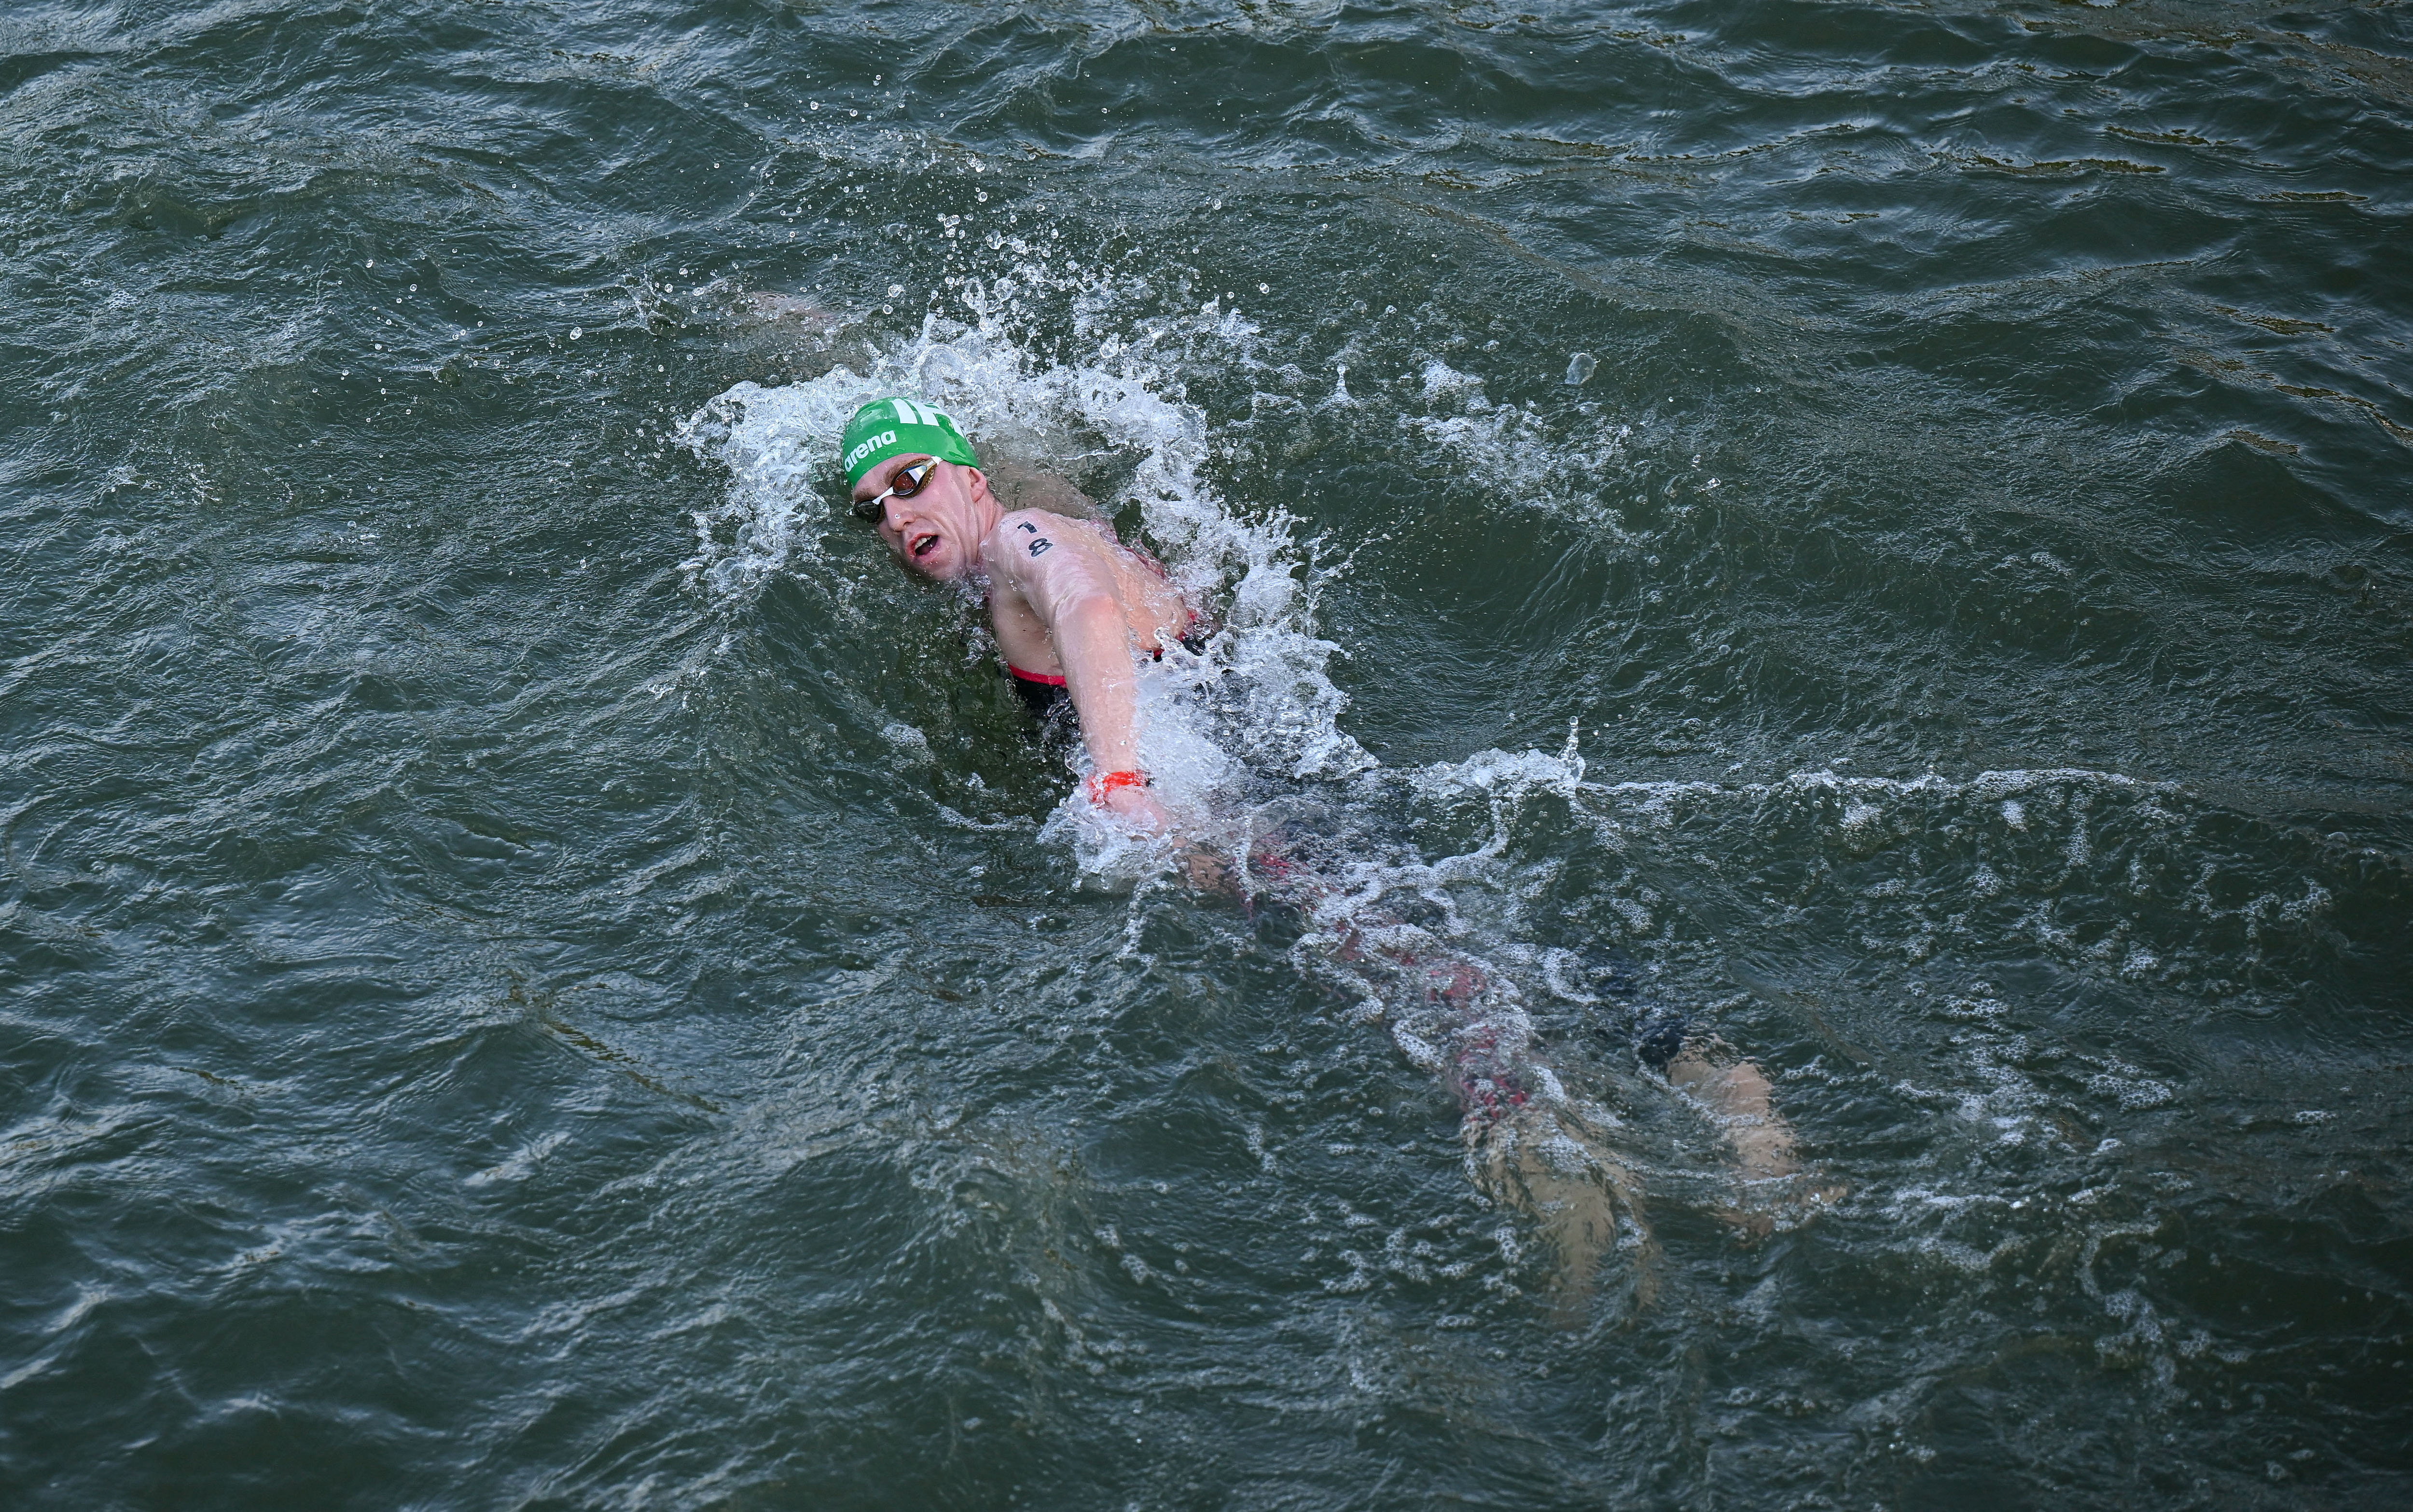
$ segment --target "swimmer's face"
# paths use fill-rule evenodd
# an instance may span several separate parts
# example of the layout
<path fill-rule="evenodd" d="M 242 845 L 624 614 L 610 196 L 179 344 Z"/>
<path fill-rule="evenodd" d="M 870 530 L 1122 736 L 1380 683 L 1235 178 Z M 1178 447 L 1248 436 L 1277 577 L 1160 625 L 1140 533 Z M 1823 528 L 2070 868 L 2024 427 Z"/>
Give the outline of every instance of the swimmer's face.
<path fill-rule="evenodd" d="M 898 560 L 910 570 L 939 581 L 965 578 L 978 566 L 979 542 L 985 524 L 986 481 L 979 470 L 915 454 L 905 454 L 883 462 L 867 473 L 851 492 L 858 508 L 881 499 L 881 513 L 876 522 L 880 535 Z M 931 465 L 915 485 L 915 474 L 925 462 Z"/>

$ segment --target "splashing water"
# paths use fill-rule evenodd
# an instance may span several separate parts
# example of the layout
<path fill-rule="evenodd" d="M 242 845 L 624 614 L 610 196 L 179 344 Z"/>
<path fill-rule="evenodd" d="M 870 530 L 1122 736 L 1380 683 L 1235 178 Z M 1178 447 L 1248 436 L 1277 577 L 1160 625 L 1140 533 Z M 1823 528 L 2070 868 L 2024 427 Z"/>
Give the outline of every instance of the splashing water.
<path fill-rule="evenodd" d="M 1202 475 L 1209 455 L 1204 416 L 1162 394 L 1175 386 L 1146 345 L 1107 340 L 1093 365 L 1045 365 L 1013 342 L 996 317 L 967 326 L 930 316 L 916 339 L 875 353 L 863 373 L 841 365 L 810 381 L 771 389 L 747 382 L 714 399 L 681 428 L 684 444 L 728 467 L 733 482 L 724 504 L 696 513 L 700 551 L 688 565 L 718 598 L 744 597 L 778 571 L 810 571 L 839 483 L 832 441 L 860 404 L 886 393 L 913 393 L 951 412 L 979 445 L 1071 472 L 1088 457 L 1121 453 L 1136 459 L 1112 509 L 1136 505 L 1144 530 L 1192 602 L 1215 602 L 1220 628 L 1200 657 L 1176 653 L 1144 681 L 1149 769 L 1171 799 L 1196 806 L 1240 776 L 1231 750 L 1247 748 L 1252 771 L 1297 780 L 1340 778 L 1372 766 L 1372 758 L 1339 725 L 1345 699 L 1325 670 L 1337 647 L 1316 635 L 1285 513 L 1251 521 L 1226 507 Z M 1124 848 L 1087 829 L 1076 829 L 1100 863 Z M 1244 338 L 1248 328 L 1219 320 L 1208 328 L 1227 338 Z"/>

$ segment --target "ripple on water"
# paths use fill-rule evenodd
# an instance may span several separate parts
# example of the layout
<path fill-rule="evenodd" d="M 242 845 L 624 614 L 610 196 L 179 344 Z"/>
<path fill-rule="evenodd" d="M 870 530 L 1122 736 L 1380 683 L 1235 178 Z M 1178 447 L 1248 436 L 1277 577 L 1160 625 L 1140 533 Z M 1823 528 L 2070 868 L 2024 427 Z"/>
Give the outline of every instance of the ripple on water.
<path fill-rule="evenodd" d="M 0 18 L 7 308 L 0 815 L 0 1197 L 17 1286 L 0 1311 L 1 1479 L 61 1505 L 180 1502 L 1388 1504 L 1414 1493 L 1560 1505 L 1964 1500 L 1972 1484 L 2067 1505 L 2387 1499 L 2401 1480 L 2403 1148 L 2405 564 L 2406 68 L 2389 7 L 1752 4 L 1586 9 L 1293 6 L 976 16 L 840 7 L 37 10 Z M 1033 747 L 967 605 L 905 583 L 834 505 L 826 443 L 855 401 L 890 388 L 943 398 L 1003 455 L 1059 466 L 1224 612 L 1217 644 L 1153 683 L 1166 783 L 1211 808 L 1236 850 L 1279 842 L 1334 887 L 1326 907 L 1200 901 L 1080 823 L 1058 754 Z M 1590 1296 L 1568 1306 L 1550 1221 L 1501 1205 L 1468 1157 L 1449 1046 L 1476 1022 L 1632 1176 Z M 1765 1065 L 1835 1201 L 1743 1243 L 1720 1131 L 1633 1058 L 1636 1023 L 1675 1008 Z M 1493 984 L 1481 1018 L 1407 1000 L 1318 946 L 1346 906 Z M 1570 1134 L 1529 1175 L 1598 1160 Z"/>

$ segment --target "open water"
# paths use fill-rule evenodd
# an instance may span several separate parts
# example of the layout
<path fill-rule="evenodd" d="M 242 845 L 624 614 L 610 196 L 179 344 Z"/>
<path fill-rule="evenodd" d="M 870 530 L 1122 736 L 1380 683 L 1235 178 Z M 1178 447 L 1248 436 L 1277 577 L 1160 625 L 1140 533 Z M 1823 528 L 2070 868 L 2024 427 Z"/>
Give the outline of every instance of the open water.
<path fill-rule="evenodd" d="M 21 1508 L 2393 1507 L 2413 1501 L 2413 7 L 2360 3 L 9 3 L 0 36 L 0 1492 Z M 1215 645 L 1153 684 L 1165 783 L 1494 980 L 1519 1035 L 1637 1183 L 1616 1244 L 1572 1280 L 1546 1214 L 1480 1180 L 1411 1013 L 1317 946 L 1318 918 L 1191 888 L 1084 828 L 1062 754 L 1036 741 L 960 599 L 911 584 L 842 509 L 827 453 L 845 409 L 892 385 L 952 407 L 997 456 L 1069 477 L 1159 548 L 1218 615 Z M 1812 1167 L 1769 1225 L 1745 1226 L 1720 1130 L 1631 1053 L 1643 1008 L 1676 1010 L 1766 1068 Z"/>

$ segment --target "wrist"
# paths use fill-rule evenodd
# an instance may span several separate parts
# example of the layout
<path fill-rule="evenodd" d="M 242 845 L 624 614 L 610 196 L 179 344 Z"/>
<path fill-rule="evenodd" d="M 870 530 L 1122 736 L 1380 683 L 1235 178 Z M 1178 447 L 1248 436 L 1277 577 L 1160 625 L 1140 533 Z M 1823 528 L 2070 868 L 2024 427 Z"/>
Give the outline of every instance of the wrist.
<path fill-rule="evenodd" d="M 1129 769 L 1094 773 L 1088 778 L 1084 789 L 1092 805 L 1104 807 L 1111 793 L 1121 788 L 1144 788 L 1150 785 L 1150 780 L 1145 772 Z"/>

